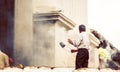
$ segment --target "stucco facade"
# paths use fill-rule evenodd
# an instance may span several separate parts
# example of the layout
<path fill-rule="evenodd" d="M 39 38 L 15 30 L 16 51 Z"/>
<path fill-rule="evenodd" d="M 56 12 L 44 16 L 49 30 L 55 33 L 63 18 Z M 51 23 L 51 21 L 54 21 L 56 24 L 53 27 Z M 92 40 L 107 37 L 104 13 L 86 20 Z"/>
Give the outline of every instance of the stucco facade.
<path fill-rule="evenodd" d="M 17 64 L 21 63 L 25 65 L 47 66 L 64 67 L 74 67 L 75 61 L 75 55 L 77 54 L 72 54 L 69 52 L 65 50 L 66 48 L 67 50 L 69 46 L 67 43 L 67 37 L 68 39 L 67 33 L 68 35 L 69 30 L 73 29 L 80 24 L 85 24 L 87 27 L 87 0 L 75 0 L 77 1 L 71 0 L 24 0 L 16 0 L 15 3 L 15 28 L 14 43 L 15 41 L 14 47 L 14 51 L 15 63 Z M 98 63 L 98 58 L 96 61 L 96 57 L 97 57 L 95 46 L 99 43 L 98 41 L 94 41 L 94 36 L 93 38 L 90 34 L 91 40 L 91 51 L 92 51 L 90 55 L 91 55 L 89 67 L 97 67 Z M 64 42 L 66 45 L 66 46 L 64 50 L 64 48 L 61 48 L 59 44 L 60 42 Z M 71 45 L 70 48 L 72 48 Z"/>
<path fill-rule="evenodd" d="M 32 51 L 31 49 L 33 48 L 33 43 L 32 45 L 33 41 L 33 28 L 32 13 L 32 0 L 15 0 L 15 20 L 14 29 L 15 27 L 14 32 L 14 53 L 15 63 L 17 64 L 21 64 L 19 63 L 27 65 L 31 64 L 29 63 L 29 59 L 30 60 L 32 59 L 31 55 Z"/>

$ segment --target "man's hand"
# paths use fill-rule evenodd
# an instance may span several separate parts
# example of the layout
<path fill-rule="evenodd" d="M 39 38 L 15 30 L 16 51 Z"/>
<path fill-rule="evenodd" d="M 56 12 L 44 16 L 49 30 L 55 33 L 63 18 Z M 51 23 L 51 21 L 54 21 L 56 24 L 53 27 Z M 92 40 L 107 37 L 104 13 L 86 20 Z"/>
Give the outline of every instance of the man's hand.
<path fill-rule="evenodd" d="M 71 49 L 71 53 L 74 53 L 78 51 L 79 50 Z"/>

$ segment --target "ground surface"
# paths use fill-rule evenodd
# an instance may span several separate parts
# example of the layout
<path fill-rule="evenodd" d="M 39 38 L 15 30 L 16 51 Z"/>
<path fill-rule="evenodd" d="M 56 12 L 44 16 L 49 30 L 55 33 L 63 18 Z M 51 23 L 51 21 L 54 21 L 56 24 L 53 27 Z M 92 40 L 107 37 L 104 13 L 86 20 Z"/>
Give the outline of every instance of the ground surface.
<path fill-rule="evenodd" d="M 1 68 L 0 72 L 120 72 L 120 70 L 104 69 L 102 69 L 100 70 L 91 68 L 83 69 L 74 70 L 74 68 L 55 68 L 41 67 L 23 67 L 25 68 L 12 67 L 13 68 L 10 67 L 2 69 Z"/>

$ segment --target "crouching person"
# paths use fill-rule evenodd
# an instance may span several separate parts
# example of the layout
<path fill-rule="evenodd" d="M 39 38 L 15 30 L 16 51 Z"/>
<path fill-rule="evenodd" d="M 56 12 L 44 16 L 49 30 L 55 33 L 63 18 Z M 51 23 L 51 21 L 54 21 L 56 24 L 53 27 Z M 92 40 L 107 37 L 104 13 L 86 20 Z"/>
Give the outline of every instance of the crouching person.
<path fill-rule="evenodd" d="M 9 66 L 9 57 L 4 53 L 0 50 L 0 69 L 2 69 Z"/>
<path fill-rule="evenodd" d="M 105 68 L 106 64 L 105 66 L 106 62 L 107 59 L 105 58 L 107 58 L 106 55 L 107 52 L 106 49 L 102 48 L 99 48 L 99 65 L 98 69 L 100 69 Z"/>

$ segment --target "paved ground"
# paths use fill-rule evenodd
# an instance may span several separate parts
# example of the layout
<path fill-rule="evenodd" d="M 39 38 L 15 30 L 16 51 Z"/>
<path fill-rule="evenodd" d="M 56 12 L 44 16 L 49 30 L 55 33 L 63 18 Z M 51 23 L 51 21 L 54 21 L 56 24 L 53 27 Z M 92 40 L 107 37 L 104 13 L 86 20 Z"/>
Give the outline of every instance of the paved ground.
<path fill-rule="evenodd" d="M 101 69 L 101 70 L 90 68 L 84 69 L 74 70 L 74 68 L 55 68 L 41 67 L 26 67 L 22 69 L 17 67 L 11 67 L 13 68 L 8 67 L 8 68 L 1 69 L 0 72 L 120 72 L 120 70 L 104 69 Z"/>

